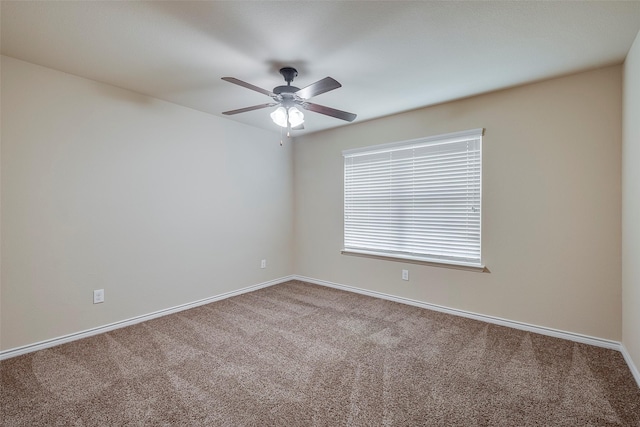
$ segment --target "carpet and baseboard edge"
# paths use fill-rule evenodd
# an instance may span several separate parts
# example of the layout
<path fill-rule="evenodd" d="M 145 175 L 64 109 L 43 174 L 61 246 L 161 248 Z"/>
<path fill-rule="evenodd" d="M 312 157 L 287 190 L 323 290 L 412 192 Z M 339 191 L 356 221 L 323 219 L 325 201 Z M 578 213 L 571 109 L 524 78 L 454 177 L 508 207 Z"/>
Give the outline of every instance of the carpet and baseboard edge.
<path fill-rule="evenodd" d="M 530 324 L 471 312 L 447 307 L 406 298 L 323 280 L 298 275 L 294 275 L 293 279 L 318 285 L 325 286 L 387 300 L 431 310 L 481 321 L 530 332 L 553 337 L 595 346 L 620 351 L 622 355 L 639 387 L 640 387 L 640 373 L 628 352 L 622 343 L 615 341 L 603 339 L 585 335 Z"/>
<path fill-rule="evenodd" d="M 41 350 L 84 338 L 132 325 L 160 317 L 197 307 L 203 305 L 267 287 L 293 280 L 294 276 L 291 275 L 249 286 L 236 290 L 227 292 L 210 297 L 164 309 L 101 326 L 38 342 L 2 351 L 0 351 L 0 361 L 6 359 Z"/>
<path fill-rule="evenodd" d="M 640 372 L 634 363 L 624 344 L 620 344 L 620 350 L 622 354 L 624 359 L 628 366 L 639 387 L 640 387 Z"/>
<path fill-rule="evenodd" d="M 616 350 L 622 353 L 623 357 L 639 387 L 640 387 L 640 373 L 624 345 L 619 342 L 524 323 L 447 307 L 351 286 L 299 275 L 289 275 L 207 298 L 157 311 L 86 330 L 19 347 L 0 351 L 0 360 L 6 359 L 55 346 L 139 323 L 159 317 L 175 313 L 203 305 L 292 280 L 296 280 L 356 293 L 431 310 L 468 318 L 512 328 L 610 349 Z"/>

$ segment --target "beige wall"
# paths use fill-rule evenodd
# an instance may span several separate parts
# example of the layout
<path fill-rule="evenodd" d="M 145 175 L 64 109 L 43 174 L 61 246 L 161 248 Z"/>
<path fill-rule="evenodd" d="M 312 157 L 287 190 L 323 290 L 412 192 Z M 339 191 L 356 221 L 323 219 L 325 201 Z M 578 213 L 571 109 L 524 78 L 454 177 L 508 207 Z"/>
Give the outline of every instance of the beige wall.
<path fill-rule="evenodd" d="M 410 112 L 298 138 L 293 148 L 279 146 L 277 135 L 99 83 L 2 56 L 1 104 L 2 266 L 0 348 L 4 350 L 109 323 L 274 279 L 293 273 L 484 314 L 614 340 L 621 340 L 621 167 L 622 69 L 618 65 Z M 483 258 L 491 273 L 480 273 L 342 255 L 342 149 L 476 128 L 486 127 L 484 145 Z M 624 342 L 638 364 L 638 271 L 626 269 Z M 626 64 L 625 101 L 638 116 L 637 80 L 628 78 L 638 67 L 638 40 Z M 625 241 L 625 259 L 638 256 L 640 237 Z M 92 289 L 105 288 L 106 303 L 91 305 Z M 627 119 L 625 151 L 635 150 L 628 135 L 638 133 Z M 410 282 L 399 279 L 402 268 L 410 269 Z M 258 267 L 261 258 L 269 260 L 266 271 Z M 640 181 L 636 175 L 625 183 Z"/>
<path fill-rule="evenodd" d="M 622 229 L 623 233 L 622 244 L 623 329 L 622 340 L 635 365 L 636 369 L 640 369 L 640 213 L 640 33 L 639 33 L 624 63 L 623 146 L 622 186 L 623 190 L 622 209 Z"/>
<path fill-rule="evenodd" d="M 621 66 L 612 66 L 414 111 L 299 138 L 294 147 L 295 205 L 295 272 L 301 275 L 483 314 L 617 341 L 621 340 Z M 486 128 L 483 150 L 483 259 L 491 273 L 482 273 L 341 255 L 343 218 L 343 167 L 341 151 L 345 149 L 470 129 Z M 410 270 L 410 282 L 401 281 L 402 268 Z"/>
<path fill-rule="evenodd" d="M 292 182 L 291 147 L 280 148 L 278 133 L 269 133 L 141 95 L 2 56 L 1 82 L 2 144 L 1 163 L 2 201 L 2 224 L 1 349 L 7 349 L 91 328 L 286 276 L 292 272 Z M 92 289 L 105 288 L 106 303 L 92 305 Z M 260 269 L 260 259 L 268 259 L 268 269 Z"/>

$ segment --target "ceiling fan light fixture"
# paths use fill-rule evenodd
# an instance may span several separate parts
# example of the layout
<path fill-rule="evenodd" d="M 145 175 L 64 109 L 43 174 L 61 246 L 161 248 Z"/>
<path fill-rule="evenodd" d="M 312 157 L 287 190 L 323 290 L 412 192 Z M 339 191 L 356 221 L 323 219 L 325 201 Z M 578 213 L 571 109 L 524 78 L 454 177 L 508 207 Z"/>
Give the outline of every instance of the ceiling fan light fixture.
<path fill-rule="evenodd" d="M 296 107 L 292 107 L 288 109 L 289 122 L 291 126 L 292 127 L 296 127 L 304 123 L 304 116 L 302 112 L 298 109 Z"/>
<path fill-rule="evenodd" d="M 274 111 L 270 114 L 271 117 L 274 123 L 282 127 L 287 127 L 287 112 L 285 108 L 281 106 Z"/>
<path fill-rule="evenodd" d="M 291 107 L 287 109 L 284 107 L 280 106 L 270 114 L 273 121 L 277 125 L 285 128 L 289 126 L 294 127 L 301 125 L 304 121 L 304 116 L 302 112 L 295 107 Z"/>

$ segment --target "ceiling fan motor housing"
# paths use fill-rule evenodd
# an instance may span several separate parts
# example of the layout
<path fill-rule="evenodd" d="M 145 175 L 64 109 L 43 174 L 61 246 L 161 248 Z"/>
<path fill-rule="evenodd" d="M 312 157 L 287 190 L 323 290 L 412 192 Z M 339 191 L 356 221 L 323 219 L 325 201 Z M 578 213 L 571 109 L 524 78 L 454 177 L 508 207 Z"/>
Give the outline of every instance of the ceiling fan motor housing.
<path fill-rule="evenodd" d="M 300 90 L 300 89 L 294 86 L 278 86 L 273 89 L 273 93 L 278 94 L 294 93 Z"/>

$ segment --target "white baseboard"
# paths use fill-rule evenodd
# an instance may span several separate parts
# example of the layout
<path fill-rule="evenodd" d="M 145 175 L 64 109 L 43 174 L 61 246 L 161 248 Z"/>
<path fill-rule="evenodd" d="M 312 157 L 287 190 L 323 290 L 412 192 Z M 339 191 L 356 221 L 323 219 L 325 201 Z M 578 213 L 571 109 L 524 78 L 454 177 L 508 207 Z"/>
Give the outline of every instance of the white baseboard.
<path fill-rule="evenodd" d="M 479 314 L 463 310 L 456 309 L 406 298 L 350 286 L 297 275 L 293 275 L 294 279 L 315 284 L 334 288 L 414 306 L 427 309 L 472 319 L 517 329 L 586 344 L 621 351 L 621 343 L 614 341 L 554 329 L 501 318 L 497 317 Z"/>
<path fill-rule="evenodd" d="M 217 295 L 203 299 L 142 315 L 101 326 L 78 332 L 47 340 L 3 351 L 0 351 L 0 360 L 2 360 L 66 343 L 132 325 L 185 310 L 231 297 L 239 295 L 292 280 L 295 276 L 286 276 L 281 278 L 276 279 Z"/>
<path fill-rule="evenodd" d="M 624 344 L 621 344 L 620 349 L 620 350 L 636 381 L 636 382 L 640 388 L 640 373 L 639 369 L 635 365 Z"/>

